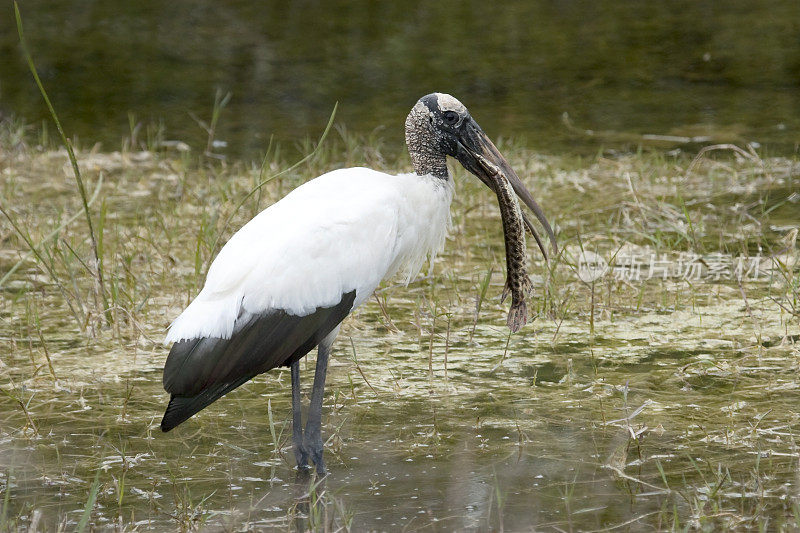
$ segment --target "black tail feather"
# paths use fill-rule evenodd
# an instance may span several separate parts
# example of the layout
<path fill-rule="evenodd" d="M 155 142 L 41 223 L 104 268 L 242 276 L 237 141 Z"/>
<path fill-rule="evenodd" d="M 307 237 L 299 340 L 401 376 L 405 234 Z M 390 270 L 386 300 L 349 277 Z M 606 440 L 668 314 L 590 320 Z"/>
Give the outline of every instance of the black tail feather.
<path fill-rule="evenodd" d="M 163 379 L 164 389 L 172 395 L 161 423 L 162 432 L 169 431 L 232 390 L 259 374 L 281 365 L 287 365 L 305 355 L 325 338 L 350 312 L 357 292 L 353 290 L 342 295 L 340 302 L 330 307 L 321 307 L 309 314 L 302 316 L 292 315 L 281 309 L 266 311 L 259 315 L 247 315 L 229 339 L 206 337 L 178 341 L 172 347 L 164 368 Z"/>
<path fill-rule="evenodd" d="M 166 433 L 218 399 L 254 377 L 255 376 L 246 376 L 232 383 L 220 383 L 194 396 L 181 396 L 171 395 L 169 403 L 161 422 L 161 430 Z"/>

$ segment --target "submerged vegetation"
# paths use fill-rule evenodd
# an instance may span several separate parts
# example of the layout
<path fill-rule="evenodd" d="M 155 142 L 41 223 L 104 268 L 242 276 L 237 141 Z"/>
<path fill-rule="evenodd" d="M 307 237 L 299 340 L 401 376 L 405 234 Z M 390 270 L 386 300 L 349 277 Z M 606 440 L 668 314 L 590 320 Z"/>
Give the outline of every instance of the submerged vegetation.
<path fill-rule="evenodd" d="M 314 141 L 297 148 L 310 155 L 297 164 L 275 143 L 257 164 L 221 159 L 163 139 L 159 129 L 133 126 L 120 151 L 75 150 L 91 219 L 87 219 L 67 153 L 14 119 L 0 124 L 0 530 L 195 529 L 496 529 L 624 530 L 741 528 L 791 530 L 800 527 L 800 410 L 800 282 L 796 241 L 800 207 L 800 162 L 762 156 L 749 147 L 721 146 L 690 155 L 652 150 L 587 158 L 543 156 L 506 140 L 499 146 L 555 224 L 563 253 L 548 265 L 531 253 L 531 324 L 509 336 L 500 296 L 504 282 L 504 249 L 499 213 L 493 196 L 459 167 L 453 167 L 456 185 L 451 238 L 431 269 L 408 287 L 389 282 L 345 323 L 333 353 L 323 423 L 331 475 L 323 483 L 295 484 L 290 448 L 288 371 L 275 370 L 238 389 L 167 436 L 157 431 L 166 396 L 161 387 L 164 329 L 201 288 L 209 262 L 234 229 L 308 178 L 339 167 L 363 165 L 392 172 L 409 170 L 409 161 L 383 148 L 381 138 L 359 138 L 337 127 L 317 149 Z"/>

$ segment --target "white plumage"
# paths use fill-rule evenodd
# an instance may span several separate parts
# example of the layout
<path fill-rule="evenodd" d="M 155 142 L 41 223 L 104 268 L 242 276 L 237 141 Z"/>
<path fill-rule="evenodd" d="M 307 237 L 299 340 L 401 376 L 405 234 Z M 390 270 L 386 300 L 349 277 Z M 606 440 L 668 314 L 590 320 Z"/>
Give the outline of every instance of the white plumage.
<path fill-rule="evenodd" d="M 337 304 L 344 294 L 356 289 L 354 308 L 364 302 L 384 279 L 404 269 L 406 284 L 418 273 L 427 256 L 433 256 L 442 249 L 449 224 L 449 210 L 453 192 L 452 181 L 414 174 L 391 175 L 365 168 L 348 168 L 327 173 L 302 185 L 259 214 L 232 236 L 211 265 L 205 285 L 196 298 L 172 324 L 165 339 L 167 343 L 201 337 L 230 338 L 238 324 L 246 323 L 251 316 L 278 309 L 301 317 L 317 309 Z"/>
<path fill-rule="evenodd" d="M 516 332 L 527 320 L 524 289 L 526 281 L 524 235 L 518 232 L 523 221 L 545 254 L 544 248 L 532 224 L 516 206 L 515 193 L 535 214 L 555 244 L 555 236 L 542 211 L 511 167 L 461 103 L 450 95 L 432 93 L 418 100 L 405 120 L 405 135 L 414 173 L 391 175 L 364 168 L 339 169 L 305 183 L 255 217 L 232 236 L 211 265 L 204 288 L 171 326 L 165 341 L 173 344 L 164 366 L 163 385 L 171 397 L 161 422 L 162 431 L 168 432 L 220 398 L 260 374 L 283 365 L 291 368 L 292 398 L 292 444 L 298 467 L 304 470 L 312 460 L 319 474 L 325 473 L 320 425 L 328 356 L 341 323 L 352 310 L 368 299 L 382 281 L 404 269 L 406 284 L 417 274 L 427 256 L 432 258 L 443 247 L 449 223 L 453 187 L 446 163 L 447 156 L 453 157 L 503 199 L 508 271 L 513 304 L 507 324 Z M 306 425 L 303 430 L 299 360 L 317 346 L 318 354 Z"/>

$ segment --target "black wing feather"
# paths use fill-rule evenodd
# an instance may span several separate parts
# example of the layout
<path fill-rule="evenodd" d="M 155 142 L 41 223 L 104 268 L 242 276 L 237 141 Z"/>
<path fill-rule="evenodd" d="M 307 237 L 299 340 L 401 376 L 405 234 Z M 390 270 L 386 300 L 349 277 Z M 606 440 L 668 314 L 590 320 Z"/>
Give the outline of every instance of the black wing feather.
<path fill-rule="evenodd" d="M 278 310 L 252 317 L 234 333 L 230 339 L 208 338 L 189 339 L 176 342 L 172 347 L 164 368 L 163 381 L 165 390 L 172 395 L 160 428 L 167 432 L 216 400 L 259 374 L 281 365 L 288 365 L 305 355 L 327 336 L 349 313 L 355 299 L 355 290 L 343 295 L 339 303 L 330 307 L 319 308 L 306 316 L 297 316 Z"/>

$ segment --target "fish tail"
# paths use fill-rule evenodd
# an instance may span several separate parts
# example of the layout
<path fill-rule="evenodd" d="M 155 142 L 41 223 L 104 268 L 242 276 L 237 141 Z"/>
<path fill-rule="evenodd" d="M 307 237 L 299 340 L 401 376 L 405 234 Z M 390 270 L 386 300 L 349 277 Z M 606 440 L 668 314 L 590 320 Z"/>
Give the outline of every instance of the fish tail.
<path fill-rule="evenodd" d="M 512 301 L 512 305 L 509 311 L 507 322 L 507 324 L 513 334 L 514 333 L 518 332 L 527 321 L 527 306 L 525 300 L 521 299 L 517 301 Z"/>

